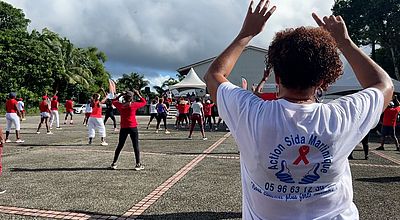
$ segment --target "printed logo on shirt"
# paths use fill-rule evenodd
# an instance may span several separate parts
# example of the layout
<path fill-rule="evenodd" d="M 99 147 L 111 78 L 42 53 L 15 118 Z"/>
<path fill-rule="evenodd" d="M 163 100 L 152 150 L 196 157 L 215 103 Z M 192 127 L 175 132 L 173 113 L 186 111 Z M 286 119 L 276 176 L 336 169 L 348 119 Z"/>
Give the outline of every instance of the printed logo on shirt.
<path fill-rule="evenodd" d="M 316 135 L 311 135 L 308 137 L 297 134 L 285 137 L 283 143 L 277 145 L 268 156 L 268 169 L 277 171 L 275 174 L 278 180 L 284 183 L 301 184 L 310 184 L 318 181 L 323 173 L 327 173 L 331 166 L 332 158 L 330 151 L 330 146 L 322 141 Z M 309 155 L 318 156 L 320 158 L 309 158 Z M 283 154 L 285 159 L 281 159 Z"/>

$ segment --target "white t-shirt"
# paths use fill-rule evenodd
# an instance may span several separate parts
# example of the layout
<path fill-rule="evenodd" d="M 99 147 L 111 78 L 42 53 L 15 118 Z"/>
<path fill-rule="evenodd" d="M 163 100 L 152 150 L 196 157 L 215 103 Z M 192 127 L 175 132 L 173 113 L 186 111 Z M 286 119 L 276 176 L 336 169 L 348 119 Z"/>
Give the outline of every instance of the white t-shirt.
<path fill-rule="evenodd" d="M 194 102 L 191 107 L 193 111 L 192 114 L 198 114 L 202 115 L 203 104 L 202 106 L 201 102 Z"/>
<path fill-rule="evenodd" d="M 85 111 L 87 113 L 92 113 L 92 108 L 90 103 L 88 104 L 86 104 Z"/>
<path fill-rule="evenodd" d="M 220 115 L 228 126 L 240 149 L 241 172 L 243 196 L 243 219 L 270 219 L 274 220 L 283 219 L 358 219 L 358 211 L 353 202 L 353 193 L 350 167 L 347 157 L 364 136 L 378 123 L 383 107 L 384 100 L 382 92 L 372 87 L 351 95 L 342 97 L 327 104 L 318 103 L 312 104 L 299 104 L 291 103 L 283 99 L 272 101 L 264 101 L 259 98 L 249 91 L 244 90 L 226 81 L 218 87 L 217 96 L 217 103 Z"/>
<path fill-rule="evenodd" d="M 17 109 L 20 111 L 24 110 L 24 102 L 22 101 L 18 101 L 17 104 Z"/>
<path fill-rule="evenodd" d="M 151 104 L 150 107 L 150 114 L 157 114 L 158 113 L 156 108 L 157 104 Z"/>

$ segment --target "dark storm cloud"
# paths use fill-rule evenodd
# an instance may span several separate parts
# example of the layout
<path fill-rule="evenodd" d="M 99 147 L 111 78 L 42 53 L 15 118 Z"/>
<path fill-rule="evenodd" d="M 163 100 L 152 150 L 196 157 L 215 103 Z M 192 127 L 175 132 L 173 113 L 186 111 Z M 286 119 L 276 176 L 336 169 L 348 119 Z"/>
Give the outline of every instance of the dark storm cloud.
<path fill-rule="evenodd" d="M 156 77 L 156 71 L 173 73 L 177 68 L 217 55 L 233 38 L 238 32 L 247 9 L 248 0 L 200 0 L 194 1 L 184 0 L 36 0 L 6 0 L 16 7 L 23 9 L 26 15 L 31 21 L 30 29 L 40 29 L 47 27 L 63 36 L 67 37 L 79 47 L 95 46 L 106 53 L 109 59 L 108 69 L 115 75 L 121 75 L 119 71 L 133 68 L 130 72 L 140 70 L 147 71 L 148 77 Z M 313 10 L 322 14 L 329 13 L 333 0 L 315 0 L 303 1 L 293 0 L 281 1 L 275 0 L 271 4 L 277 4 L 278 9 L 267 25 L 266 31 L 252 42 L 253 45 L 265 47 L 275 32 L 286 27 L 302 25 L 314 25 L 310 15 Z"/>

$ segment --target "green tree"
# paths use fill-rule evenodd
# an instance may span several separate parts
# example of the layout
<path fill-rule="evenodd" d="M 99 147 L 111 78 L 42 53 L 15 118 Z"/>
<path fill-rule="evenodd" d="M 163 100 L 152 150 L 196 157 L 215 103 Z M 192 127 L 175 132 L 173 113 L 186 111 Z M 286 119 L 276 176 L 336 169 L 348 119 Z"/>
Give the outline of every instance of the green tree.
<path fill-rule="evenodd" d="M 117 87 L 119 91 L 122 91 L 135 89 L 140 91 L 150 83 L 148 81 L 144 79 L 144 75 L 140 75 L 139 73 L 131 73 L 129 74 L 123 74 L 122 78 L 118 79 L 117 82 Z"/>
<path fill-rule="evenodd" d="M 174 85 L 180 82 L 180 80 L 175 79 L 171 77 L 170 78 L 164 81 L 161 85 L 162 86 L 153 86 L 153 90 L 154 88 L 158 94 L 161 95 L 167 91 L 168 91 L 169 87 L 169 86 Z"/>
<path fill-rule="evenodd" d="M 400 54 L 400 4 L 398 0 L 336 0 L 332 10 L 334 14 L 342 16 L 345 20 L 352 38 L 358 46 L 365 45 L 369 45 L 372 49 L 371 57 L 381 65 L 388 61 L 380 59 L 383 54 L 389 55 L 391 62 L 391 68 L 386 70 L 392 76 L 400 80 L 400 75 L 399 71 L 400 63 L 397 58 Z M 377 45 L 380 49 L 380 56 L 377 58 Z"/>
<path fill-rule="evenodd" d="M 14 8 L 13 6 L 9 4 L 2 1 L 0 1 L 0 30 L 26 31 L 29 23 L 30 23 L 30 20 L 25 18 L 25 15 L 21 9 Z"/>

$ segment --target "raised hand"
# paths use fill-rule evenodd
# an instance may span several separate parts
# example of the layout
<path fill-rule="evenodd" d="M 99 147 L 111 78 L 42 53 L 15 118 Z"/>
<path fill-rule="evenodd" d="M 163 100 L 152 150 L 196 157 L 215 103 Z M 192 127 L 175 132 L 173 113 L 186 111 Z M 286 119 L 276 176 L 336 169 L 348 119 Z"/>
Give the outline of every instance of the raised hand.
<path fill-rule="evenodd" d="M 260 0 L 259 4 L 257 6 L 254 11 L 252 7 L 254 2 L 252 0 L 249 6 L 248 11 L 241 30 L 239 35 L 241 35 L 244 37 L 253 37 L 260 33 L 265 25 L 266 22 L 274 12 L 276 10 L 276 6 L 274 6 L 269 9 L 269 0 Z"/>
<path fill-rule="evenodd" d="M 351 40 L 348 33 L 346 25 L 344 21 L 341 16 L 336 16 L 332 15 L 328 17 L 329 16 L 324 16 L 322 20 L 320 18 L 317 14 L 313 13 L 312 12 L 312 16 L 318 25 L 320 27 L 328 31 L 335 40 L 339 47 L 339 48 L 347 42 Z"/>

